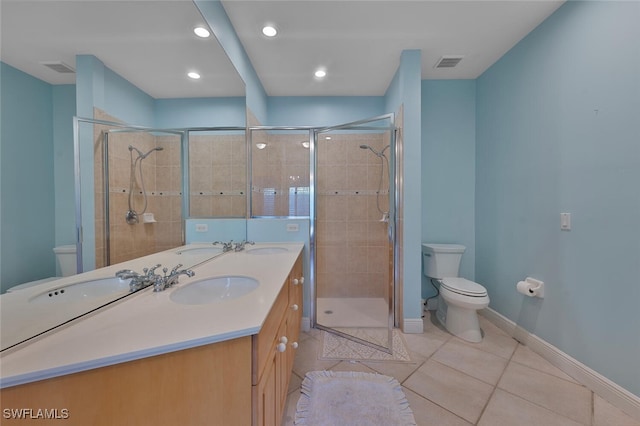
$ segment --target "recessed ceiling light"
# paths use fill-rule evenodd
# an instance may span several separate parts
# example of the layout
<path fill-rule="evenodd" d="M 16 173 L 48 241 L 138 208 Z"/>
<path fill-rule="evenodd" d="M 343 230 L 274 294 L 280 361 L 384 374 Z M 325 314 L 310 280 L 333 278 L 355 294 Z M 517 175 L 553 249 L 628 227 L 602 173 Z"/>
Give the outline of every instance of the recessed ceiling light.
<path fill-rule="evenodd" d="M 262 32 L 265 36 L 270 37 L 275 37 L 277 34 L 277 30 L 274 26 L 270 25 L 267 25 L 263 27 Z"/>
<path fill-rule="evenodd" d="M 192 71 L 187 74 L 188 77 L 192 79 L 200 79 L 201 77 L 199 73 L 195 72 Z"/>
<path fill-rule="evenodd" d="M 194 27 L 194 32 L 197 36 L 202 38 L 206 38 L 210 36 L 210 34 L 209 30 L 203 27 L 196 27 L 195 29 Z"/>
<path fill-rule="evenodd" d="M 326 140 L 330 140 L 333 139 L 329 136 L 326 136 L 325 139 Z"/>
<path fill-rule="evenodd" d="M 315 71 L 315 76 L 318 78 L 324 78 L 326 75 L 326 71 L 322 69 L 319 69 Z"/>
<path fill-rule="evenodd" d="M 261 150 L 265 148 L 268 145 L 265 143 L 256 143 L 256 147 Z"/>

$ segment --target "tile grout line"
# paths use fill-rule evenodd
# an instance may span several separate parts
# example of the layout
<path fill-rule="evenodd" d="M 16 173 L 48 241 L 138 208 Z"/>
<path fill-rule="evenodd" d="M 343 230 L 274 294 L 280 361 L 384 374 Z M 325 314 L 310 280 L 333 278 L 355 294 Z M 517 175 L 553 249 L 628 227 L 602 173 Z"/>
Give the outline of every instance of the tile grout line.
<path fill-rule="evenodd" d="M 512 352 L 505 367 L 502 372 L 495 385 L 493 385 L 493 389 L 482 410 L 481 411 L 477 421 L 473 424 L 478 425 L 484 414 L 489 404 L 494 396 L 499 384 L 514 356 L 520 343 L 518 343 Z"/>

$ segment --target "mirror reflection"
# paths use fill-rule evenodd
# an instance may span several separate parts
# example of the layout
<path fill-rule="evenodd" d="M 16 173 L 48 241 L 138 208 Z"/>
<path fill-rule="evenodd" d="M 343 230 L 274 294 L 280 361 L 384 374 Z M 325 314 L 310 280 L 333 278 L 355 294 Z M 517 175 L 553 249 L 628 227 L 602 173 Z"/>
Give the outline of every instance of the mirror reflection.
<path fill-rule="evenodd" d="M 189 217 L 196 218 L 227 218 L 232 217 L 245 218 L 247 205 L 247 160 L 246 139 L 244 131 L 188 131 L 189 166 Z"/>
<path fill-rule="evenodd" d="M 127 283 L 115 278 L 119 262 L 136 260 L 167 249 L 171 255 L 164 266 L 171 268 L 180 262 L 187 268 L 218 254 L 207 250 L 196 253 L 174 253 L 187 242 L 185 224 L 191 207 L 200 218 L 233 217 L 244 218 L 246 214 L 246 176 L 245 140 L 246 108 L 243 82 L 214 36 L 202 40 L 192 33 L 195 26 L 208 26 L 193 2 L 51 2 L 30 1 L 2 3 L 2 102 L 16 107 L 3 109 L 3 139 L 21 148 L 9 162 L 21 163 L 24 157 L 37 153 L 29 179 L 43 188 L 27 188 L 5 195 L 18 205 L 24 204 L 19 197 L 39 201 L 16 218 L 15 229 L 31 228 L 38 241 L 12 238 L 18 233 L 3 232 L 3 246 L 10 237 L 11 253 L 3 252 L 2 267 L 1 323 L 2 349 L 6 348 L 5 337 L 13 335 L 13 343 L 31 338 L 130 294 Z M 199 179 L 198 172 L 188 170 L 188 128 L 233 127 L 242 130 L 225 135 L 223 152 L 211 151 L 210 166 L 233 171 L 232 182 L 208 181 L 208 202 L 190 205 L 189 176 Z M 69 66 L 70 73 L 60 74 L 42 65 L 52 54 Z M 196 66 L 202 77 L 198 83 L 186 78 L 185 65 Z M 96 279 L 72 275 L 105 267 Z M 149 19 L 152 10 L 165 20 Z M 224 201 L 214 196 L 213 191 L 224 192 Z M 74 116 L 85 118 L 74 129 Z M 112 22 L 121 22 L 116 35 Z M 80 143 L 75 153 L 74 138 Z M 147 126 L 144 131 L 133 125 Z M 193 137 L 207 136 L 196 132 Z"/>
<path fill-rule="evenodd" d="M 118 263 L 179 246 L 183 244 L 182 203 L 181 134 L 123 129 L 100 130 L 100 126 L 95 126 L 95 131 L 99 133 L 95 152 L 94 183 L 96 198 L 96 268 Z"/>
<path fill-rule="evenodd" d="M 310 188 L 309 184 L 310 174 L 310 148 L 309 131 L 303 132 L 296 130 L 279 130 L 275 131 L 259 129 L 251 129 L 251 217 L 308 217 L 309 213 Z"/>

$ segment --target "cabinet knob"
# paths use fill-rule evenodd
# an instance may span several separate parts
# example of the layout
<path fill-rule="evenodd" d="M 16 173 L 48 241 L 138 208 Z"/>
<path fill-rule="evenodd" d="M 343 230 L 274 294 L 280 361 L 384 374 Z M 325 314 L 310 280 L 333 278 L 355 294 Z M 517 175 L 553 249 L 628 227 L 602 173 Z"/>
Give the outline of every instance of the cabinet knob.
<path fill-rule="evenodd" d="M 282 343 L 279 343 L 276 347 L 277 352 L 281 352 L 279 353 L 285 352 L 286 348 L 286 344 Z"/>
<path fill-rule="evenodd" d="M 298 285 L 300 282 L 298 279 L 293 279 L 293 285 Z"/>
<path fill-rule="evenodd" d="M 291 307 L 291 308 L 293 311 L 297 311 L 299 308 L 300 307 L 296 304 L 293 304 Z"/>
<path fill-rule="evenodd" d="M 297 342 L 294 342 L 290 345 L 295 349 L 297 349 L 299 345 L 298 344 Z"/>
<path fill-rule="evenodd" d="M 280 339 L 280 342 L 284 344 L 287 344 L 288 342 L 288 338 L 286 336 L 282 336 Z"/>
<path fill-rule="evenodd" d="M 299 281 L 300 281 L 301 284 L 305 283 L 304 282 L 304 277 L 301 277 Z"/>

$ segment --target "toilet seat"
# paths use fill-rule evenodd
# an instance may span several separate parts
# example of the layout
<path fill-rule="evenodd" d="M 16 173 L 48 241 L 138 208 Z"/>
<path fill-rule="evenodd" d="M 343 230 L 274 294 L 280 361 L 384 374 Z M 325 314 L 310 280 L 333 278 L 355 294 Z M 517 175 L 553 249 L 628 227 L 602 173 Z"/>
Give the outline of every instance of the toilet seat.
<path fill-rule="evenodd" d="M 475 297 L 483 297 L 487 296 L 487 292 L 485 288 L 481 285 L 472 281 L 468 280 L 464 278 L 456 277 L 449 277 L 443 278 L 440 281 L 441 286 L 450 291 L 454 293 L 459 294 L 464 296 Z"/>

